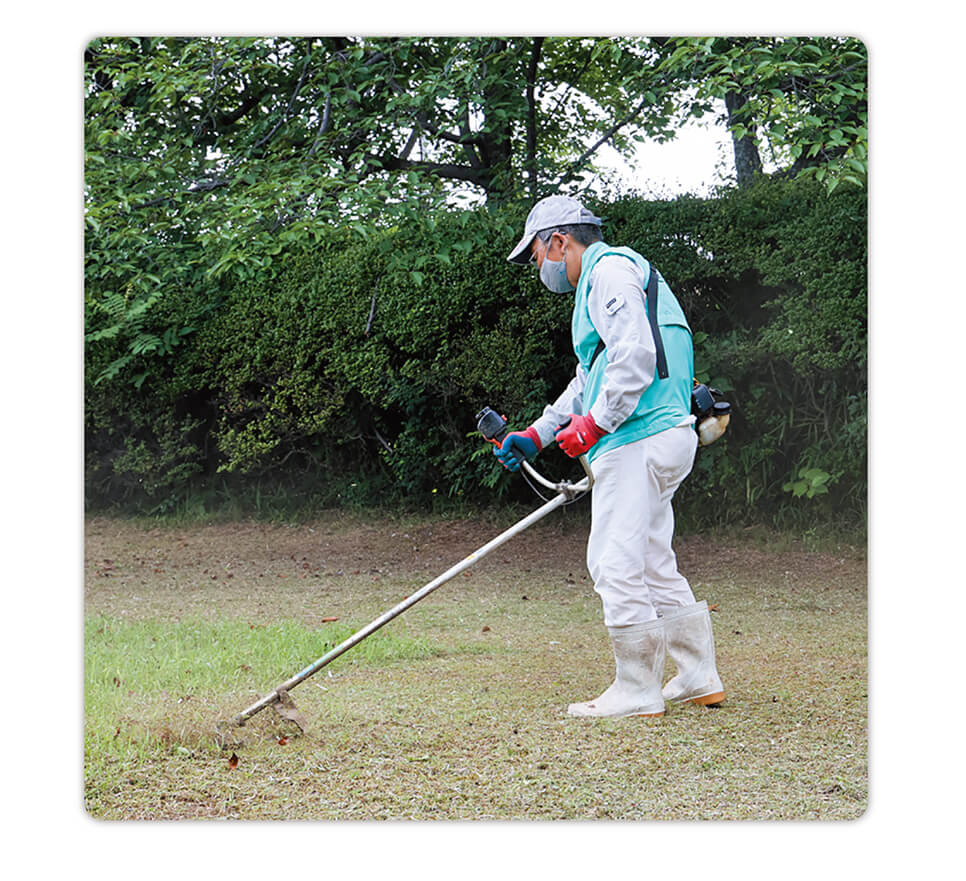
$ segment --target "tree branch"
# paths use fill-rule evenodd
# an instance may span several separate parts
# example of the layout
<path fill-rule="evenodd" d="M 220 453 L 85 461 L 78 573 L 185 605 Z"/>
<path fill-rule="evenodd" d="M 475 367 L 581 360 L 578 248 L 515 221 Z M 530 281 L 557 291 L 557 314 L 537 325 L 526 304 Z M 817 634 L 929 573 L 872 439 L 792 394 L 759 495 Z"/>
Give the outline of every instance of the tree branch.
<path fill-rule="evenodd" d="M 593 52 L 592 48 L 588 50 L 583 67 L 573 79 L 569 81 L 565 91 L 558 101 L 553 111 L 549 115 L 553 116 L 559 111 L 563 103 L 571 91 L 577 84 L 589 67 L 592 60 Z"/>
<path fill-rule="evenodd" d="M 210 179 L 192 182 L 183 192 L 191 195 L 207 193 L 217 189 L 229 186 L 231 182 L 226 179 L 220 178 Z M 142 209 L 154 207 L 174 200 L 175 195 L 168 195 L 149 200 L 138 204 L 132 207 L 130 211 L 137 211 Z"/>
<path fill-rule="evenodd" d="M 554 189 L 573 179 L 577 172 L 591 156 L 619 130 L 639 116 L 649 101 L 646 96 L 632 111 L 614 125 L 576 160 L 568 166 L 564 173 L 555 185 Z"/>
<path fill-rule="evenodd" d="M 373 160 L 386 170 L 395 171 L 427 171 L 441 176 L 478 184 L 480 180 L 480 174 L 477 169 L 461 165 L 420 161 L 414 161 L 399 157 L 386 158 L 372 155 L 368 158 Z"/>
<path fill-rule="evenodd" d="M 460 142 L 463 146 L 463 152 L 471 166 L 475 169 L 480 169 L 482 164 L 480 153 L 484 145 L 482 137 L 475 139 L 471 137 L 471 133 L 469 113 L 469 105 L 467 101 L 464 110 L 464 118 L 460 125 L 460 132 L 461 138 Z"/>
<path fill-rule="evenodd" d="M 331 92 L 326 95 L 321 122 L 312 146 L 309 151 L 306 158 L 313 156 L 323 135 L 328 129 L 331 117 Z"/>
<path fill-rule="evenodd" d="M 399 159 L 404 160 L 408 159 L 408 158 L 419 138 L 419 130 L 417 127 L 413 127 L 407 142 L 400 153 Z"/>
<path fill-rule="evenodd" d="M 293 93 L 281 118 L 271 130 L 270 132 L 261 139 L 253 146 L 252 151 L 257 150 L 273 137 L 278 130 L 288 119 L 290 115 L 296 99 L 305 81 L 307 75 L 309 62 L 311 59 L 311 41 L 309 41 L 309 47 L 306 54 L 301 75 Z"/>
<path fill-rule="evenodd" d="M 257 105 L 269 89 L 263 88 L 247 95 L 240 106 L 235 110 L 230 113 L 221 114 L 215 118 L 216 128 L 225 128 L 230 126 L 246 115 Z"/>

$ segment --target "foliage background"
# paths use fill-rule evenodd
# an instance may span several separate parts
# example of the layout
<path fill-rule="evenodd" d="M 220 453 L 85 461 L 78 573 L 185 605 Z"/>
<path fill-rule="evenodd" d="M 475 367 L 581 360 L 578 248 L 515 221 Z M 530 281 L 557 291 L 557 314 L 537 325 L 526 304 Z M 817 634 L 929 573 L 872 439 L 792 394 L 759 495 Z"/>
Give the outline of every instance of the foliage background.
<path fill-rule="evenodd" d="M 298 240 L 274 255 L 274 275 L 212 279 L 203 299 L 190 285 L 138 316 L 146 345 L 139 357 L 130 357 L 129 341 L 95 332 L 110 308 L 124 310 L 123 296 L 88 283 L 86 302 L 86 493 L 88 506 L 158 514 L 185 511 L 305 512 L 333 506 L 403 505 L 421 508 L 527 500 L 530 490 L 502 470 L 475 432 L 475 412 L 489 404 L 524 426 L 564 387 L 575 366 L 569 338 L 570 298 L 546 292 L 534 275 L 504 262 L 522 227 L 525 206 L 434 213 L 364 238 L 336 225 L 319 226 L 310 245 Z M 659 266 L 681 300 L 695 333 L 697 376 L 725 392 L 735 413 L 726 438 L 699 452 L 694 472 L 679 492 L 677 508 L 682 527 L 750 523 L 803 527 L 819 523 L 863 524 L 866 516 L 867 202 L 865 191 L 849 186 L 830 192 L 813 180 L 761 180 L 753 186 L 723 191 L 717 198 L 649 202 L 629 192 L 591 206 L 604 218 L 606 240 L 634 247 Z M 567 459 L 554 449 L 542 457 L 547 472 L 567 470 Z M 402 265 L 390 254 L 423 254 L 424 263 Z"/>
<path fill-rule="evenodd" d="M 523 426 L 565 385 L 574 368 L 568 332 L 570 304 L 505 260 L 533 200 L 557 191 L 579 195 L 605 217 L 608 240 L 633 246 L 658 265 L 680 297 L 696 333 L 697 376 L 725 392 L 735 408 L 727 438 L 702 452 L 677 506 L 691 526 L 762 521 L 777 526 L 864 522 L 866 486 L 866 295 L 867 51 L 851 37 L 95 37 L 84 49 L 85 399 L 86 505 L 154 514 L 221 511 L 290 514 L 334 506 L 467 506 L 530 500 L 528 488 L 501 470 L 473 432 L 476 411 L 491 404 Z M 735 175 L 714 198 L 652 202 L 608 179 L 596 163 L 605 143 L 627 158 L 642 141 L 665 142 L 688 120 L 710 118 L 726 128 L 733 142 Z M 573 464 L 549 450 L 544 467 L 558 473 Z"/>

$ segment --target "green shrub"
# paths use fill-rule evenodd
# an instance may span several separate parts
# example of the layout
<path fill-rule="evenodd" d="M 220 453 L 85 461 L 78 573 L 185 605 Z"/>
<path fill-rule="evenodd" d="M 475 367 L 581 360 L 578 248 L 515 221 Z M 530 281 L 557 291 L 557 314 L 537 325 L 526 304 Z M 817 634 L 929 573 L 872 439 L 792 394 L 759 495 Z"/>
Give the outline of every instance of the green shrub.
<path fill-rule="evenodd" d="M 295 505 L 435 504 L 447 499 L 528 499 L 528 489 L 501 469 L 475 432 L 474 414 L 486 404 L 508 415 L 514 427 L 528 424 L 569 380 L 575 366 L 569 333 L 571 298 L 547 292 L 533 273 L 505 263 L 528 206 L 498 212 L 479 210 L 426 219 L 420 228 L 393 230 L 363 241 L 340 230 L 325 231 L 314 251 L 282 254 L 275 278 L 171 295 L 142 321 L 144 333 L 163 339 L 163 327 L 181 327 L 175 347 L 124 364 L 110 380 L 94 382 L 120 355 L 113 339 L 92 340 L 87 346 L 87 495 L 92 506 L 116 503 L 155 511 L 212 488 L 288 487 Z M 699 453 L 694 473 L 679 492 L 678 515 L 690 526 L 751 522 L 796 525 L 843 519 L 860 524 L 866 511 L 866 194 L 841 188 L 830 197 L 818 185 L 768 181 L 750 189 L 728 191 L 716 199 L 651 202 L 629 195 L 594 208 L 604 216 L 606 240 L 635 247 L 658 266 L 680 298 L 695 333 L 696 375 L 725 392 L 734 408 L 726 438 Z M 817 491 L 797 491 L 805 473 L 824 476 Z M 414 255 L 404 270 L 388 254 Z M 547 471 L 569 466 L 556 452 Z"/>

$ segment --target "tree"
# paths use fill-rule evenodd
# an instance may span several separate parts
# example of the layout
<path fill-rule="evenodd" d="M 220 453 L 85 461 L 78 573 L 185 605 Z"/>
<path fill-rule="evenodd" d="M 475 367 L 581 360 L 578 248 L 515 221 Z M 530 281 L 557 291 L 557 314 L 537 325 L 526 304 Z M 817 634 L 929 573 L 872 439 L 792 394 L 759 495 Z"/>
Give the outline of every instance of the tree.
<path fill-rule="evenodd" d="M 377 38 L 321 37 L 251 39 L 207 38 L 105 38 L 92 41 L 85 52 L 85 264 L 88 343 L 112 347 L 114 357 L 98 377 L 143 382 L 158 359 L 170 355 L 213 307 L 220 277 L 270 278 L 284 249 L 310 243 L 324 225 L 335 225 L 366 238 L 378 229 L 407 223 L 425 229 L 419 253 L 389 253 L 388 272 L 409 273 L 417 282 L 426 269 L 486 244 L 470 225 L 456 238 L 440 238 L 432 217 L 470 197 L 496 209 L 559 191 L 579 191 L 595 174 L 594 161 L 605 143 L 627 156 L 642 139 L 669 140 L 684 117 L 708 114 L 715 98 L 724 98 L 731 133 L 744 152 L 738 157 L 740 185 L 760 168 L 760 142 L 792 172 L 812 173 L 831 182 L 860 179 L 865 167 L 865 54 L 855 40 L 636 38 Z M 165 324 L 164 300 L 187 290 L 194 297 L 195 313 L 186 320 Z"/>
<path fill-rule="evenodd" d="M 782 176 L 814 176 L 832 191 L 843 182 L 864 187 L 867 173 L 868 142 L 867 51 L 858 39 L 838 37 L 815 38 L 781 37 L 773 38 L 670 38 L 653 41 L 660 56 L 655 68 L 693 91 L 677 93 L 685 113 L 698 116 L 708 113 L 708 99 L 722 99 L 726 109 L 726 122 L 734 143 L 737 184 L 742 187 L 762 171 L 761 151 L 766 150 Z"/>
<path fill-rule="evenodd" d="M 361 236 L 398 224 L 424 224 L 427 228 L 422 253 L 390 255 L 390 268 L 419 277 L 425 266 L 479 245 L 471 228 L 455 242 L 434 239 L 433 213 L 457 207 L 467 194 L 498 207 L 528 192 L 530 199 L 579 183 L 603 142 L 628 150 L 627 83 L 636 63 L 632 41 L 546 38 L 282 38 L 247 39 L 209 38 L 106 38 L 92 41 L 85 53 L 85 237 L 88 343 L 122 345 L 100 379 L 124 373 L 142 383 L 154 358 L 170 354 L 194 323 L 158 328 L 160 304 L 175 290 L 196 291 L 200 321 L 221 276 L 269 277 L 283 248 L 309 241 L 325 224 L 336 224 Z"/>

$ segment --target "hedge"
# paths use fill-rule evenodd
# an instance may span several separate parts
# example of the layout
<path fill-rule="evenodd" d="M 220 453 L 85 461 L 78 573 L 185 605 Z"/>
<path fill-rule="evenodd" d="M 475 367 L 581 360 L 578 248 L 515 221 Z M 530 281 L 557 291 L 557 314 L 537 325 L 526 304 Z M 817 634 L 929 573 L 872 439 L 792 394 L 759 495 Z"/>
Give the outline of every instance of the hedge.
<path fill-rule="evenodd" d="M 475 412 L 492 405 L 523 427 L 567 384 L 575 366 L 569 336 L 571 297 L 549 293 L 532 273 L 504 260 L 520 233 L 526 205 L 498 212 L 482 209 L 433 218 L 435 240 L 474 241 L 417 271 L 387 270 L 386 251 L 420 254 L 426 230 L 387 230 L 380 240 L 361 241 L 342 230 L 327 230 L 313 249 L 290 252 L 272 281 L 223 284 L 211 290 L 168 292 L 150 314 L 157 331 L 182 326 L 185 338 L 168 357 L 130 366 L 109 381 L 96 381 L 105 366 L 118 356 L 119 340 L 101 340 L 86 347 L 86 482 L 88 507 L 159 513 L 205 498 L 207 505 L 268 492 L 301 509 L 374 504 L 439 505 L 442 498 L 486 504 L 528 497 L 529 489 L 501 469 L 475 432 Z M 865 192 L 841 188 L 830 196 L 816 184 L 765 181 L 715 198 L 652 202 L 630 194 L 593 208 L 605 219 L 605 239 L 634 247 L 657 265 L 678 295 L 695 333 L 696 374 L 725 392 L 734 409 L 726 438 L 699 452 L 694 472 L 679 492 L 678 515 L 695 529 L 728 522 L 802 526 L 836 520 L 863 523 L 866 515 L 867 209 Z M 565 471 L 573 465 L 556 450 L 545 453 L 546 471 Z"/>

